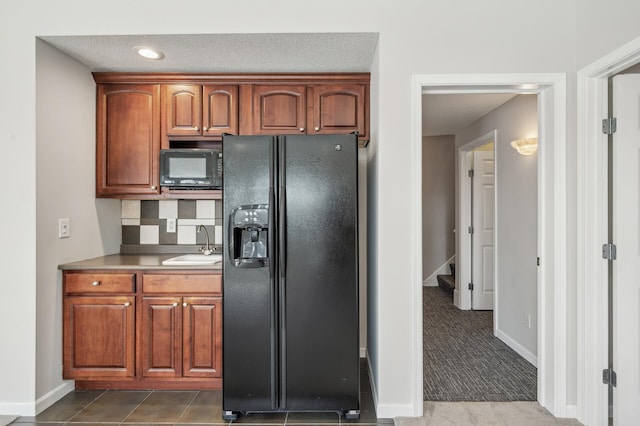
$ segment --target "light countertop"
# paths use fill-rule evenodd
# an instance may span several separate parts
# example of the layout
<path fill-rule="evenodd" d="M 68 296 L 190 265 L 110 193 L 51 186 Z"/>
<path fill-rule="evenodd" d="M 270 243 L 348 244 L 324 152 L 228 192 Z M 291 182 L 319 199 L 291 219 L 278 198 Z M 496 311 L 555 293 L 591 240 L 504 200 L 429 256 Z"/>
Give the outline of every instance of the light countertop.
<path fill-rule="evenodd" d="M 129 269 L 136 270 L 208 270 L 222 274 L 222 263 L 211 265 L 183 265 L 173 266 L 163 265 L 161 261 L 180 255 L 172 252 L 172 254 L 114 254 L 62 264 L 57 267 L 61 270 L 89 270 L 93 269 L 98 270 L 125 270 Z"/>

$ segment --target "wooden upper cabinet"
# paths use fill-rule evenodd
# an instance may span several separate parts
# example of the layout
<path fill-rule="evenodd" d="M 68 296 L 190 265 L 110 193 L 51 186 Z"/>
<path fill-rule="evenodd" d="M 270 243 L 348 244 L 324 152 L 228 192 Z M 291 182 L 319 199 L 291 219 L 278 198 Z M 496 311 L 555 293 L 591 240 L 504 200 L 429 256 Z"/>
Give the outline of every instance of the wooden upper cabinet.
<path fill-rule="evenodd" d="M 208 136 L 220 136 L 225 133 L 238 135 L 239 126 L 238 113 L 239 115 L 238 98 L 238 86 L 218 85 L 204 85 L 203 90 L 203 135 Z"/>
<path fill-rule="evenodd" d="M 169 84 L 163 86 L 163 147 L 168 149 L 170 137 L 211 137 L 220 138 L 223 133 L 238 134 L 238 85 L 193 85 Z"/>
<path fill-rule="evenodd" d="M 307 106 L 306 91 L 306 86 L 302 85 L 253 85 L 253 134 L 281 134 L 306 133 L 306 110 Z"/>
<path fill-rule="evenodd" d="M 96 158 L 97 164 L 96 197 L 115 197 L 125 194 L 141 195 L 148 194 L 159 194 L 159 174 L 158 170 L 160 142 L 160 84 L 99 84 L 97 91 L 97 151 Z"/>
<path fill-rule="evenodd" d="M 202 85 L 163 85 L 163 95 L 164 117 L 165 121 L 164 130 L 166 135 L 171 136 L 200 136 L 202 125 Z"/>
<path fill-rule="evenodd" d="M 313 105 L 313 114 L 310 114 L 308 126 L 310 130 L 308 134 L 343 134 L 358 131 L 360 139 L 368 140 L 367 130 L 366 93 L 366 86 L 362 84 L 334 84 L 330 85 L 318 85 L 310 87 L 309 92 Z"/>

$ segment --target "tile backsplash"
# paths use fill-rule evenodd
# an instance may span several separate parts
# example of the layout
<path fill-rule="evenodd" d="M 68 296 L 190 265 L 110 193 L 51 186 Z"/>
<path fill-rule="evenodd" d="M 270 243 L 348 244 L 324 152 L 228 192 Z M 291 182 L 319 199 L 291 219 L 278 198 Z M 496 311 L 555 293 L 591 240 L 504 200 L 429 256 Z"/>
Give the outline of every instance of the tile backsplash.
<path fill-rule="evenodd" d="M 205 233 L 196 231 L 200 224 L 204 225 L 208 231 L 211 244 L 222 245 L 222 200 L 121 200 L 122 244 L 127 246 L 136 245 L 146 246 L 155 245 L 184 245 L 205 244 L 206 240 Z"/>

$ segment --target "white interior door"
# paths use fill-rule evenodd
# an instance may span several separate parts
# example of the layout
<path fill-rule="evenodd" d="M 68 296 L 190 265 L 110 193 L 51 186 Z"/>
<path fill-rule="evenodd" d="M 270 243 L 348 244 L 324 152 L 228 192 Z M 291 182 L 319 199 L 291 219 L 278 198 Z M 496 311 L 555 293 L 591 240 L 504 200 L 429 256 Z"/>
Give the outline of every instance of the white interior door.
<path fill-rule="evenodd" d="M 613 160 L 612 167 L 613 189 L 613 241 L 617 247 L 617 258 L 613 262 L 613 366 L 617 376 L 617 387 L 613 389 L 614 401 L 614 425 L 637 425 L 640 420 L 640 263 L 639 228 L 640 214 L 639 206 L 640 174 L 640 75 L 629 74 L 613 77 L 613 113 L 617 120 L 617 130 L 613 138 Z"/>
<path fill-rule="evenodd" d="M 472 304 L 472 310 L 492 310 L 494 298 L 494 180 L 494 157 L 492 149 L 487 151 L 473 151 L 473 157 L 474 171 L 472 192 L 473 196 L 472 218 L 473 223 L 472 248 L 472 281 L 473 285 Z"/>

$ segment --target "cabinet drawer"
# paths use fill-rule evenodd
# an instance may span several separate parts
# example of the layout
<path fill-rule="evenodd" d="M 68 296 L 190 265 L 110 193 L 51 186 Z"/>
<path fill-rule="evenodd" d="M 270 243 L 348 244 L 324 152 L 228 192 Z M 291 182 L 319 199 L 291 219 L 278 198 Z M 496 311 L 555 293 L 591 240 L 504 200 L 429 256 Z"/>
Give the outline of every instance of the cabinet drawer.
<path fill-rule="evenodd" d="M 217 274 L 144 274 L 142 279 L 143 281 L 143 293 L 221 293 L 221 280 L 222 276 Z"/>
<path fill-rule="evenodd" d="M 135 273 L 65 273 L 64 280 L 65 292 L 70 293 L 127 293 L 135 291 Z"/>

